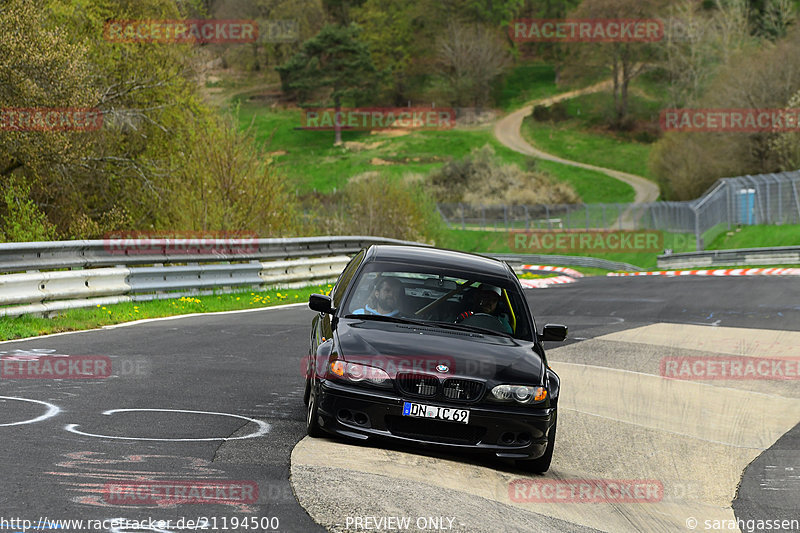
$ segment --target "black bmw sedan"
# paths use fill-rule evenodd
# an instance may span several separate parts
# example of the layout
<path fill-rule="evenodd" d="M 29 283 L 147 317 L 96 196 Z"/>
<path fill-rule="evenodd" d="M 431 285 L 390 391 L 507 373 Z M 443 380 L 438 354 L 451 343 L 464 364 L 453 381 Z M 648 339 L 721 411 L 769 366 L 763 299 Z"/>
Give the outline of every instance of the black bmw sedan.
<path fill-rule="evenodd" d="M 302 364 L 306 377 L 307 433 L 314 438 L 328 434 L 359 440 L 390 440 L 486 453 L 517 460 L 521 466 L 535 473 L 548 470 L 554 449 L 560 380 L 547 364 L 542 341 L 561 341 L 567 336 L 566 326 L 548 324 L 538 333 L 517 277 L 506 263 L 478 255 L 420 246 L 375 245 L 359 252 L 345 268 L 329 296 L 312 294 L 308 306 L 319 313 L 313 320 L 309 355 Z"/>

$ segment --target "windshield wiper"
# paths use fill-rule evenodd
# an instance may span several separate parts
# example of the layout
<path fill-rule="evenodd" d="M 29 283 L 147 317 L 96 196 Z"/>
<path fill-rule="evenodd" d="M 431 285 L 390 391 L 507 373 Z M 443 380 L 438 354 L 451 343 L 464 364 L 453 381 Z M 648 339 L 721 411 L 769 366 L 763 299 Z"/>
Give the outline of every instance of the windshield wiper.
<path fill-rule="evenodd" d="M 445 329 L 452 329 L 476 333 L 497 335 L 514 339 L 513 335 L 508 333 L 480 327 L 447 322 L 433 321 L 419 321 L 395 316 L 356 314 L 350 314 L 343 317 L 350 319 L 364 319 L 415 325 L 425 327 L 431 327 Z"/>
<path fill-rule="evenodd" d="M 504 336 L 510 338 L 514 338 L 512 334 L 491 329 L 468 325 L 446 322 L 435 322 L 429 322 L 439 327 L 446 328 L 483 333 L 494 335 Z"/>
<path fill-rule="evenodd" d="M 396 316 L 375 315 L 361 314 L 350 314 L 343 317 L 350 319 L 364 319 L 399 323 L 422 326 L 430 326 L 430 324 L 426 322 L 409 319 Z"/>

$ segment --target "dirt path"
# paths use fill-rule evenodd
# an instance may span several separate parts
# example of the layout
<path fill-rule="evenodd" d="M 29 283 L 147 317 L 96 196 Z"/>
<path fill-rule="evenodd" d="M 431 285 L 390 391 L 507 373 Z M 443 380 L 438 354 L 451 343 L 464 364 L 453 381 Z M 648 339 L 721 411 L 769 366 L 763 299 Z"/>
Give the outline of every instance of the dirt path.
<path fill-rule="evenodd" d="M 535 105 L 547 105 L 579 96 L 585 94 L 601 91 L 611 86 L 611 79 L 582 89 L 566 92 L 555 96 L 534 101 L 502 118 L 495 124 L 494 131 L 495 137 L 503 144 L 514 151 L 546 160 L 600 172 L 631 185 L 635 190 L 635 203 L 655 202 L 659 195 L 659 189 L 657 185 L 643 177 L 611 169 L 564 159 L 542 151 L 532 146 L 523 139 L 520 130 L 523 118 L 529 114 Z"/>

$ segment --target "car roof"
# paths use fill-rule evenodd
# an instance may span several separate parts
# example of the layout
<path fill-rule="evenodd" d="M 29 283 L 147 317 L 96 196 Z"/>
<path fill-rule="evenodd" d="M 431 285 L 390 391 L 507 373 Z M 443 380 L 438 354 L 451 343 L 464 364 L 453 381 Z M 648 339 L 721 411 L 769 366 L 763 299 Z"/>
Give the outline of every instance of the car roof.
<path fill-rule="evenodd" d="M 513 276 L 509 267 L 502 261 L 492 258 L 464 252 L 424 246 L 402 245 L 373 245 L 368 250 L 365 257 L 365 261 L 406 263 L 479 273 L 495 276 L 509 278 Z"/>

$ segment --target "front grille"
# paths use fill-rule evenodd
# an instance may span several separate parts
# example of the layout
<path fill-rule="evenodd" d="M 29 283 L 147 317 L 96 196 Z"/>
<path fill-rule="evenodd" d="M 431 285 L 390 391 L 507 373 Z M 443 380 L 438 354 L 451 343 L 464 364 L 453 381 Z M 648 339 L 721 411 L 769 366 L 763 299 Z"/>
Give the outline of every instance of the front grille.
<path fill-rule="evenodd" d="M 413 395 L 423 397 L 433 397 L 436 395 L 439 383 L 438 378 L 434 376 L 406 373 L 401 373 L 397 375 L 396 381 L 401 391 Z"/>
<path fill-rule="evenodd" d="M 473 445 L 478 443 L 486 433 L 486 428 L 472 425 L 441 421 L 436 421 L 391 415 L 386 417 L 387 427 L 392 434 L 397 436 L 433 442 L 457 444 L 466 444 Z"/>
<path fill-rule="evenodd" d="M 448 379 L 444 382 L 443 391 L 445 398 L 455 401 L 474 401 L 480 398 L 484 389 L 484 384 L 481 382 L 463 379 Z"/>

